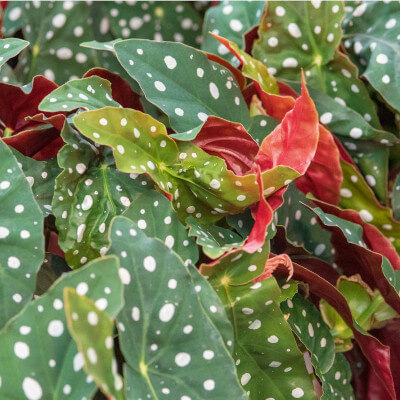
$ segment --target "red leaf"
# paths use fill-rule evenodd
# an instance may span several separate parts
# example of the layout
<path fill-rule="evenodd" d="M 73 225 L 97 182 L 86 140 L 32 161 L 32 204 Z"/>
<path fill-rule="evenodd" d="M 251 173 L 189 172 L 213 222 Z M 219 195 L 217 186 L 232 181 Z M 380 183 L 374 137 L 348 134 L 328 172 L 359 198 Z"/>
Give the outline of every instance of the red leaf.
<path fill-rule="evenodd" d="M 255 162 L 260 166 L 262 171 L 270 169 L 278 165 L 283 165 L 291 167 L 302 175 L 305 173 L 314 157 L 317 147 L 319 135 L 318 118 L 314 103 L 308 93 L 303 76 L 302 83 L 302 91 L 301 95 L 295 102 L 293 109 L 285 114 L 281 124 L 276 127 L 264 140 L 257 155 Z"/>
<path fill-rule="evenodd" d="M 107 80 L 111 83 L 112 96 L 114 100 L 118 102 L 122 107 L 135 109 L 143 112 L 143 108 L 140 99 L 141 96 L 133 91 L 129 83 L 122 78 L 120 76 L 102 68 L 95 68 L 88 71 L 82 78 L 86 78 L 95 75 Z"/>
<path fill-rule="evenodd" d="M 209 154 L 216 156 L 225 160 L 228 169 L 232 170 L 237 175 L 242 176 L 249 172 L 259 148 L 257 144 L 247 132 L 241 124 L 230 122 L 210 115 L 205 123 L 196 137 L 192 142 Z"/>

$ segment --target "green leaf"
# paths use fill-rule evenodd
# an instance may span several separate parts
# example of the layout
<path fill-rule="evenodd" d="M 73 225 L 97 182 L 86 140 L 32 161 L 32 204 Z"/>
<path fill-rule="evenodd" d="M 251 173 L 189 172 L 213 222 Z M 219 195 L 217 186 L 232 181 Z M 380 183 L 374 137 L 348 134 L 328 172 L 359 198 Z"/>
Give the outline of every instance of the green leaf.
<path fill-rule="evenodd" d="M 27 41 L 15 38 L 10 38 L 6 39 L 0 39 L 0 68 L 10 59 L 14 57 L 18 54 L 25 48 L 30 44 Z"/>
<path fill-rule="evenodd" d="M 53 199 L 55 183 L 55 178 L 60 174 L 61 170 L 58 165 L 56 157 L 45 161 L 39 161 L 35 160 L 30 157 L 25 156 L 14 149 L 10 148 L 20 165 L 31 187 L 35 199 L 45 216 L 50 215 L 52 212 L 51 204 Z"/>
<path fill-rule="evenodd" d="M 169 117 L 172 128 L 178 132 L 183 132 L 196 127 L 207 119 L 210 114 L 234 122 L 240 122 L 245 128 L 250 125 L 249 112 L 239 87 L 230 71 L 216 62 L 209 61 L 203 52 L 179 43 L 160 43 L 147 40 L 132 39 L 118 42 L 114 46 L 114 50 L 121 64 L 129 74 L 133 78 L 138 82 L 146 97 L 149 101 L 157 106 Z"/>
<path fill-rule="evenodd" d="M 9 2 L 5 10 L 1 31 L 5 36 L 11 36 L 22 27 L 22 8 L 23 2 Z"/>
<path fill-rule="evenodd" d="M 331 234 L 323 229 L 317 224 L 317 220 L 313 212 L 304 206 L 304 204 L 308 205 L 311 203 L 304 194 L 297 188 L 295 184 L 290 184 L 284 195 L 284 206 L 279 208 L 276 213 L 277 217 L 277 225 L 285 226 L 286 234 L 286 239 L 292 244 L 296 246 L 303 246 L 309 252 L 317 256 L 327 262 L 332 263 L 333 257 L 331 241 Z"/>
<path fill-rule="evenodd" d="M 179 257 L 158 240 L 147 237 L 134 223 L 123 217 L 116 217 L 111 228 L 111 253 L 121 256 L 120 274 L 125 287 L 125 305 L 118 317 L 118 324 L 121 348 L 126 360 L 124 373 L 128 398 L 160 398 L 169 393 L 176 399 L 188 397 L 194 400 L 225 398 L 247 399 L 237 380 L 234 363 L 214 322 L 216 320 L 226 320 L 222 305 L 210 286 L 198 273 L 192 265 L 185 266 Z M 213 297 L 213 304 L 206 310 L 201 298 Z M 201 278 L 203 282 L 202 287 L 194 282 Z M 226 346 L 232 346 L 231 340 Z"/>
<path fill-rule="evenodd" d="M 393 219 L 392 210 L 379 204 L 373 193 L 356 168 L 350 164 L 345 162 L 341 162 L 343 174 L 343 181 L 341 190 L 340 207 L 346 209 L 353 209 L 357 211 L 364 222 L 367 222 L 375 226 L 384 235 L 391 241 L 398 252 L 400 248 L 400 223 Z"/>
<path fill-rule="evenodd" d="M 400 173 L 399 173 L 396 178 L 393 188 L 392 205 L 393 210 L 394 218 L 398 220 L 400 219 Z"/>
<path fill-rule="evenodd" d="M 82 368 L 84 361 L 68 331 L 63 302 L 63 290 L 67 287 L 75 288 L 80 295 L 84 294 L 94 300 L 97 307 L 106 311 L 111 315 L 115 315 L 121 307 L 122 301 L 122 285 L 118 273 L 118 260 L 114 257 L 107 257 L 91 263 L 79 270 L 65 274 L 54 284 L 47 293 L 32 302 L 0 331 L 0 375 L 2 379 L 2 384 L 0 388 L 0 398 L 5 399 L 63 399 L 80 400 L 84 397 L 89 398 L 93 395 L 96 387 L 92 378 L 86 375 Z"/>
<path fill-rule="evenodd" d="M 259 145 L 261 145 L 262 141 L 270 134 L 279 123 L 279 122 L 272 117 L 268 116 L 261 115 L 257 115 L 251 118 L 251 125 L 248 132 L 257 143 Z"/>
<path fill-rule="evenodd" d="M 293 298 L 281 303 L 281 308 L 284 313 L 289 315 L 287 321 L 296 335 L 311 353 L 311 361 L 317 373 L 320 378 L 329 371 L 333 364 L 335 359 L 335 346 L 333 338 L 330 332 L 329 328 L 323 320 L 321 314 L 315 306 L 298 293 Z"/>
<path fill-rule="evenodd" d="M 212 53 L 214 53 L 238 66 L 238 60 L 233 56 L 229 52 L 224 46 L 216 41 L 209 32 L 212 32 L 224 37 L 231 41 L 238 43 L 239 49 L 244 49 L 245 45 L 243 36 L 255 26 L 259 24 L 265 4 L 261 1 L 250 2 L 246 1 L 224 1 L 215 6 L 209 8 L 206 12 L 203 27 L 203 33 L 202 50 Z"/>
<path fill-rule="evenodd" d="M 97 76 L 92 76 L 88 78 L 78 79 L 66 83 L 53 91 L 43 99 L 38 108 L 42 111 L 52 112 L 63 111 L 72 111 L 80 107 L 89 110 L 93 110 L 108 106 L 119 107 L 120 105 L 112 99 L 110 82 Z"/>
<path fill-rule="evenodd" d="M 210 224 L 202 224 L 192 217 L 189 217 L 186 222 L 190 229 L 189 232 L 189 236 L 196 237 L 196 243 L 202 247 L 204 254 L 213 259 L 217 258 L 227 251 L 228 251 L 235 247 L 239 249 L 244 242 L 243 238 L 231 230 Z"/>
<path fill-rule="evenodd" d="M 107 228 L 114 216 L 122 213 L 133 201 L 138 194 L 146 190 L 152 185 L 145 179 L 136 179 L 137 175 L 124 174 L 115 169 L 112 158 L 104 148 L 97 148 L 83 138 L 66 123 L 61 135 L 66 143 L 58 155 L 58 163 L 64 170 L 56 179 L 55 193 L 52 206 L 59 232 L 59 245 L 64 250 L 67 262 L 73 268 L 77 268 L 105 252 L 107 243 Z"/>
<path fill-rule="evenodd" d="M 34 199 L 29 183 L 20 168 L 16 159 L 6 144 L 0 140 L 0 272 L 0 329 L 12 317 L 20 311 L 31 299 L 35 289 L 36 275 L 43 261 L 44 255 L 43 215 Z"/>
<path fill-rule="evenodd" d="M 133 221 L 147 236 L 160 239 L 169 248 L 179 255 L 186 264 L 194 264 L 198 261 L 199 253 L 196 244 L 178 218 L 177 214 L 172 207 L 171 203 L 164 195 L 152 190 L 139 195 L 131 205 L 126 210 L 123 215 Z"/>
<path fill-rule="evenodd" d="M 171 195 L 174 207 L 183 221 L 192 214 L 203 223 L 212 222 L 219 219 L 225 214 L 239 213 L 249 205 L 259 201 L 259 188 L 254 174 L 239 176 L 228 170 L 224 161 L 218 157 L 209 155 L 189 141 L 175 141 L 167 135 L 165 126 L 150 116 L 135 110 L 106 107 L 100 110 L 83 112 L 74 118 L 74 124 L 83 134 L 96 142 L 113 148 L 117 166 L 120 171 L 131 173 L 146 173 L 167 193 Z M 273 187 L 276 191 L 298 176 L 297 172 L 288 167 L 278 166 L 261 174 L 265 188 Z"/>
<path fill-rule="evenodd" d="M 343 36 L 345 46 L 360 68 L 361 73 L 392 107 L 399 111 L 400 109 L 400 96 L 397 89 L 400 83 L 399 77 L 400 75 L 400 60 L 399 55 L 400 51 L 400 47 L 398 38 L 400 33 L 400 5 L 394 2 L 384 3 L 378 1 L 362 3 L 356 7 L 353 12 L 348 15 L 343 24 L 344 35 Z"/>
<path fill-rule="evenodd" d="M 183 42 L 188 45 L 197 47 L 201 39 L 200 32 L 202 20 L 199 13 L 196 11 L 191 2 L 175 1 L 172 3 L 142 1 L 135 4 L 125 3 L 112 3 L 112 9 L 107 5 L 104 10 L 109 19 L 111 31 L 116 38 L 128 38 L 132 37 L 152 39 L 159 41 L 170 41 Z"/>
<path fill-rule="evenodd" d="M 108 313 L 98 308 L 93 300 L 85 296 L 78 295 L 76 290 L 72 288 L 64 288 L 64 293 L 65 311 L 67 319 L 69 332 L 74 339 L 81 354 L 84 360 L 84 368 L 87 374 L 91 376 L 103 392 L 114 399 L 121 400 L 125 398 L 123 394 L 123 382 L 122 378 L 117 371 L 117 362 L 113 351 L 114 343 L 113 337 L 114 331 L 114 321 Z"/>
<path fill-rule="evenodd" d="M 235 347 L 234 354 L 236 361 L 238 375 L 251 400 L 264 400 L 269 397 L 278 400 L 285 400 L 291 398 L 299 398 L 316 399 L 311 380 L 306 369 L 302 353 L 298 349 L 293 334 L 280 309 L 278 303 L 281 293 L 274 277 L 257 283 L 251 282 L 245 285 L 235 286 L 227 285 L 216 288 L 223 302 L 234 327 L 235 338 L 234 343 Z"/>

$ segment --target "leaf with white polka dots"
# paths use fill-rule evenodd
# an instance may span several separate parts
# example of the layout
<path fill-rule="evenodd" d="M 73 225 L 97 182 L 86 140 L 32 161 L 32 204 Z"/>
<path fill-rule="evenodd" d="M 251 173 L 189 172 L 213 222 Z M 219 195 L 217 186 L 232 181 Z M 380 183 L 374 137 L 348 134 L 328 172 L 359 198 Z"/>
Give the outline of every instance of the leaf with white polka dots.
<path fill-rule="evenodd" d="M 199 13 L 193 6 L 193 2 L 176 1 L 172 3 L 142 1 L 135 4 L 125 3 L 117 3 L 107 4 L 105 14 L 109 21 L 111 31 L 116 38 L 129 38 L 134 37 L 152 39 L 159 41 L 170 41 L 183 42 L 188 45 L 197 47 L 201 40 L 201 17 Z"/>
<path fill-rule="evenodd" d="M 109 81 L 96 76 L 92 76 L 87 78 L 73 80 L 66 83 L 53 91 L 43 99 L 38 108 L 42 111 L 52 112 L 63 111 L 72 111 L 78 108 L 83 108 L 87 110 L 93 110 L 108 106 L 116 107 L 120 106 L 117 102 L 112 99 L 111 92 L 111 85 Z"/>
<path fill-rule="evenodd" d="M 113 337 L 114 333 L 114 321 L 108 313 L 98 308 L 93 300 L 85 296 L 80 296 L 74 288 L 64 288 L 64 295 L 65 311 L 68 325 L 68 329 L 84 359 L 84 368 L 87 374 L 91 376 L 103 393 L 115 400 L 123 400 L 125 397 L 123 393 L 123 382 L 122 378 L 117 371 L 117 362 L 113 351 L 114 343 Z"/>
<path fill-rule="evenodd" d="M 289 324 L 287 323 L 278 303 L 281 292 L 274 277 L 258 282 L 237 286 L 227 285 L 216 288 L 217 292 L 225 305 L 228 315 L 234 325 L 234 356 L 236 360 L 237 372 L 243 387 L 249 395 L 250 400 L 264 400 L 269 397 L 278 400 L 283 400 L 301 398 L 316 399 L 311 379 L 307 371 L 302 354 L 299 350 Z"/>
<path fill-rule="evenodd" d="M 198 248 L 195 242 L 188 233 L 184 225 L 179 221 L 178 217 L 169 200 L 165 196 L 154 190 L 150 190 L 139 195 L 131 205 L 124 211 L 123 215 L 133 221 L 147 236 L 157 238 L 164 242 L 166 246 L 178 254 L 185 263 L 191 263 L 195 264 L 198 260 L 199 256 Z"/>
<path fill-rule="evenodd" d="M 33 196 L 29 183 L 20 168 L 16 159 L 6 144 L 0 140 L 0 270 L 0 329 L 12 317 L 20 311 L 31 299 L 35 289 L 36 275 L 44 259 L 43 215 Z"/>
<path fill-rule="evenodd" d="M 207 116 L 212 115 L 234 122 L 241 123 L 246 129 L 250 124 L 249 112 L 239 87 L 232 74 L 229 70 L 217 63 L 209 60 L 203 52 L 179 43 L 159 42 L 137 39 L 120 41 L 114 45 L 114 50 L 120 63 L 126 70 L 139 84 L 147 99 L 168 115 L 172 128 L 178 132 L 183 132 L 196 127 L 207 119 Z"/>
<path fill-rule="evenodd" d="M 107 257 L 91 263 L 79 270 L 65 274 L 42 296 L 28 304 L 25 309 L 7 324 L 0 332 L 0 375 L 2 384 L 0 388 L 0 397 L 6 399 L 27 399 L 31 400 L 48 399 L 63 399 L 80 400 L 84 397 L 89 398 L 94 394 L 96 387 L 92 377 L 86 375 L 83 369 L 84 360 L 68 331 L 64 308 L 63 295 L 63 289 L 67 287 L 75 288 L 78 294 L 85 295 L 94 300 L 96 305 L 99 309 L 107 311 L 110 315 L 115 316 L 121 307 L 123 299 L 122 290 L 122 284 L 118 274 L 118 260 L 114 257 Z"/>
<path fill-rule="evenodd" d="M 317 220 L 313 212 L 303 205 L 311 203 L 304 194 L 297 188 L 295 184 L 291 184 L 283 195 L 284 205 L 278 209 L 276 213 L 277 217 L 277 225 L 285 226 L 286 232 L 286 238 L 291 244 L 303 246 L 306 250 L 329 263 L 333 262 L 332 247 L 330 240 L 331 234 L 323 229 L 317 224 Z"/>
<path fill-rule="evenodd" d="M 400 95 L 397 89 L 400 84 L 400 60 L 399 56 L 400 50 L 399 40 L 400 34 L 400 7 L 398 3 L 394 2 L 385 3 L 378 1 L 364 2 L 355 7 L 353 12 L 349 13 L 343 24 L 344 35 L 343 36 L 345 47 L 360 68 L 361 73 L 392 107 L 399 111 L 400 109 Z"/>
<path fill-rule="evenodd" d="M 95 58 L 90 50 L 80 47 L 80 42 L 94 40 L 94 33 L 90 26 L 91 16 L 90 7 L 84 2 L 65 1 L 61 2 L 36 2 L 25 2 L 21 4 L 22 13 L 21 18 L 24 38 L 33 44 L 22 58 L 19 67 L 19 78 L 30 81 L 33 76 L 41 74 L 58 83 L 63 83 L 72 77 L 78 77 L 95 65 Z"/>
<path fill-rule="evenodd" d="M 238 64 L 236 57 L 232 56 L 226 48 L 215 40 L 209 32 L 220 35 L 238 44 L 240 49 L 244 49 L 245 45 L 244 38 L 244 34 L 251 30 L 255 26 L 259 24 L 265 4 L 265 2 L 261 1 L 247 2 L 249 1 L 224 1 L 215 6 L 209 8 L 206 12 L 203 27 L 203 36 L 202 49 L 208 52 L 214 53 L 236 65 Z"/>
<path fill-rule="evenodd" d="M 116 215 L 121 214 L 132 202 L 137 195 L 151 187 L 151 183 L 144 177 L 137 179 L 137 175 L 130 175 L 119 172 L 113 165 L 113 160 L 107 149 L 101 147 L 97 148 L 83 138 L 72 128 L 66 123 L 61 134 L 66 144 L 58 154 L 58 163 L 64 171 L 56 178 L 56 182 L 52 207 L 56 220 L 56 225 L 59 231 L 59 244 L 65 253 L 66 259 L 71 268 L 77 268 L 89 261 L 105 253 L 107 242 L 107 230 L 112 218 Z"/>
<path fill-rule="evenodd" d="M 322 318 L 321 314 L 315 306 L 298 293 L 293 298 L 288 300 L 280 305 L 282 311 L 289 316 L 287 320 L 295 334 L 311 353 L 311 361 L 319 377 L 328 372 L 334 363 L 335 357 L 335 344 L 329 328 Z"/>
<path fill-rule="evenodd" d="M 352 209 L 358 212 L 363 221 L 373 225 L 385 236 L 390 240 L 398 252 L 400 249 L 400 223 L 393 218 L 392 209 L 382 206 L 375 197 L 374 194 L 357 169 L 349 163 L 342 161 L 341 165 L 343 173 L 343 181 L 341 189 L 340 207 L 346 209 Z"/>
<path fill-rule="evenodd" d="M 11 36 L 22 27 L 22 2 L 8 2 L 7 6 L 5 9 L 4 17 L 2 22 L 1 31 L 4 36 Z"/>
<path fill-rule="evenodd" d="M 301 2 L 277 2 L 269 2 L 268 13 L 264 14 L 259 31 L 259 39 L 254 43 L 253 55 L 269 67 L 269 71 L 284 79 L 300 82 L 301 67 L 305 72 L 311 95 L 316 103 L 317 109 L 321 116 L 321 122 L 327 125 L 332 132 L 349 137 L 364 139 L 367 138 L 393 140 L 393 135 L 383 131 L 378 118 L 374 102 L 370 99 L 368 91 L 364 84 L 358 78 L 358 71 L 348 58 L 337 50 L 342 34 L 340 24 L 344 15 L 343 4 L 337 1 L 323 2 L 319 1 Z M 350 113 L 357 117 L 350 119 L 344 116 Z M 329 102 L 324 102 L 323 97 L 328 98 Z"/>
<path fill-rule="evenodd" d="M 61 171 L 55 158 L 44 161 L 38 161 L 26 156 L 11 148 L 11 150 L 19 163 L 20 163 L 22 169 L 26 176 L 26 178 L 30 185 L 35 199 L 45 216 L 50 215 L 52 212 L 51 204 L 53 199 L 55 183 L 55 179 Z"/>
<path fill-rule="evenodd" d="M 257 144 L 261 145 L 262 141 L 270 134 L 279 123 L 279 122 L 272 117 L 268 116 L 261 115 L 257 115 L 251 118 L 251 125 L 248 132 L 257 143 Z"/>
<path fill-rule="evenodd" d="M 198 273 L 192 265 L 185 266 L 182 260 L 158 239 L 149 238 L 131 221 L 123 217 L 116 217 L 111 227 L 111 243 L 110 252 L 119 256 L 123 250 L 127 253 L 127 257 L 120 257 L 120 274 L 122 281 L 126 286 L 124 307 L 118 316 L 118 327 L 120 335 L 120 345 L 126 361 L 124 369 L 127 398 L 160 398 L 170 394 L 172 398 L 197 400 L 223 398 L 242 399 L 248 398 L 240 387 L 231 355 L 226 346 L 232 346 L 232 342 L 224 343 L 220 334 L 209 313 L 218 315 L 218 319 L 227 320 L 222 305 L 218 300 L 206 311 L 201 297 L 213 292 L 212 288 Z M 203 280 L 203 286 L 195 284 L 194 274 Z"/>
<path fill-rule="evenodd" d="M 336 353 L 334 363 L 329 371 L 321 377 L 324 391 L 321 400 L 332 400 L 353 399 L 355 398 L 352 384 L 352 373 L 350 365 L 345 356 L 341 353 Z"/>
<path fill-rule="evenodd" d="M 0 68 L 10 59 L 17 55 L 25 48 L 30 44 L 27 41 L 15 38 L 9 38 L 7 39 L 0 39 Z"/>
<path fill-rule="evenodd" d="M 100 110 L 83 112 L 74 118 L 74 124 L 83 134 L 96 142 L 113 148 L 117 167 L 121 171 L 129 173 L 147 173 L 164 191 L 169 194 L 181 220 L 185 220 L 188 216 L 193 215 L 203 223 L 216 221 L 224 215 L 238 213 L 250 205 L 259 201 L 259 188 L 254 174 L 239 176 L 227 169 L 224 160 L 208 154 L 189 141 L 175 141 L 167 135 L 165 126 L 149 115 L 130 109 L 106 107 Z M 277 190 L 300 175 L 290 167 L 278 166 L 264 172 L 261 177 L 265 188 L 273 187 Z"/>
<path fill-rule="evenodd" d="M 192 217 L 189 217 L 186 222 L 190 229 L 189 232 L 189 236 L 196 237 L 196 241 L 198 245 L 202 246 L 203 252 L 209 257 L 215 259 L 235 247 L 238 248 L 242 246 L 244 242 L 243 238 L 231 230 L 210 224 L 202 224 Z"/>

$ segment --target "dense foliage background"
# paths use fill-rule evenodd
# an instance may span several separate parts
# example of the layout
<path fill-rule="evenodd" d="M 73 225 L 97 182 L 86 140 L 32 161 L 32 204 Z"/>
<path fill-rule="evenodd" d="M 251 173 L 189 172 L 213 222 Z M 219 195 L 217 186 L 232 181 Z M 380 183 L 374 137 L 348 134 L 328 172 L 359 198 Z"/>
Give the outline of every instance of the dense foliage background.
<path fill-rule="evenodd" d="M 0 399 L 114 399 L 233 400 L 340 399 L 386 400 L 400 398 L 400 319 L 400 153 L 399 149 L 400 73 L 400 2 L 305 1 L 139 2 L 12 2 L 0 1 L 0 326 Z"/>

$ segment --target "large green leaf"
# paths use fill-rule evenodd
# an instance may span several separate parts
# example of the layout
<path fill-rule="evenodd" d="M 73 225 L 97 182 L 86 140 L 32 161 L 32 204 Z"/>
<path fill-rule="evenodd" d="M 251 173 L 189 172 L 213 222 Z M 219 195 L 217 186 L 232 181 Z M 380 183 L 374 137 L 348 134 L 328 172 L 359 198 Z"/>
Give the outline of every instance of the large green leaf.
<path fill-rule="evenodd" d="M 74 118 L 74 124 L 83 134 L 98 143 L 110 146 L 114 149 L 114 155 L 118 169 L 123 172 L 146 173 L 167 193 L 171 195 L 174 206 L 182 221 L 192 214 L 202 222 L 211 222 L 219 219 L 225 214 L 233 214 L 241 211 L 250 204 L 256 203 L 259 199 L 259 190 L 254 173 L 239 177 L 226 168 L 225 162 L 218 157 L 209 155 L 191 142 L 174 140 L 168 136 L 165 126 L 150 116 L 135 110 L 107 107 L 100 110 L 83 112 Z M 265 189 L 272 187 L 277 190 L 298 176 L 297 172 L 288 167 L 279 166 L 263 173 L 262 177 Z"/>
<path fill-rule="evenodd" d="M 64 293 L 65 309 L 69 331 L 76 343 L 80 353 L 83 357 L 84 361 L 84 368 L 87 374 L 91 376 L 104 393 L 116 400 L 123 400 L 123 381 L 117 370 L 117 362 L 114 353 L 114 343 L 113 339 L 114 331 L 114 321 L 108 313 L 98 308 L 93 300 L 85 296 L 80 296 L 74 288 L 65 288 Z"/>
<path fill-rule="evenodd" d="M 400 111 L 400 95 L 397 89 L 400 83 L 400 46 L 399 42 L 400 28 L 400 7 L 398 3 L 394 2 L 385 3 L 378 1 L 372 1 L 370 2 L 364 2 L 354 7 L 353 11 L 349 13 L 343 24 L 345 46 L 349 51 L 352 57 L 360 68 L 361 73 L 384 98 L 391 106 Z"/>
<path fill-rule="evenodd" d="M 104 253 L 107 242 L 107 227 L 114 216 L 122 213 L 132 202 L 137 195 L 152 185 L 145 179 L 136 179 L 137 175 L 124 174 L 115 169 L 112 158 L 104 148 L 98 148 L 84 139 L 72 128 L 66 123 L 61 134 L 66 144 L 60 151 L 58 155 L 59 165 L 63 168 L 63 172 L 56 178 L 55 193 L 52 206 L 59 232 L 59 245 L 64 250 L 67 261 L 72 268 L 76 268 Z"/>
<path fill-rule="evenodd" d="M 311 380 L 306 369 L 302 353 L 298 349 L 294 336 L 279 307 L 279 301 L 281 292 L 274 278 L 270 278 L 257 283 L 251 282 L 244 285 L 235 286 L 227 284 L 220 284 L 216 289 L 225 306 L 234 328 L 235 337 L 234 342 L 234 355 L 236 362 L 238 375 L 251 400 L 263 400 L 271 398 L 278 400 L 284 400 L 294 398 L 316 399 Z"/>
<path fill-rule="evenodd" d="M 0 68 L 10 59 L 20 53 L 23 49 L 29 45 L 29 42 L 20 39 L 14 38 L 10 38 L 6 39 L 0 39 Z"/>
<path fill-rule="evenodd" d="M 226 317 L 222 305 L 210 286 L 198 273 L 192 265 L 185 266 L 181 259 L 159 240 L 147 237 L 133 222 L 123 217 L 116 217 L 111 228 L 111 245 L 110 252 L 119 255 L 121 264 L 120 274 L 125 286 L 125 305 L 118 317 L 121 347 L 127 363 L 125 367 L 126 391 L 128 399 L 147 398 L 157 399 L 170 394 L 176 399 L 189 398 L 193 400 L 214 399 L 247 399 L 237 380 L 234 363 L 226 346 L 232 346 L 232 342 L 225 343 L 215 324 L 215 320 L 225 321 Z M 207 309 L 203 306 L 209 297 L 214 300 Z M 196 283 L 201 277 L 202 285 Z"/>
<path fill-rule="evenodd" d="M 201 25 L 201 19 L 200 15 L 195 9 L 192 2 L 175 1 L 172 3 L 162 2 L 140 1 L 135 4 L 110 2 L 103 3 L 103 7 L 105 18 L 108 17 L 111 31 L 116 38 L 129 38 L 134 37 L 152 39 L 159 41 L 170 41 L 183 42 L 188 45 L 197 47 L 201 39 L 200 33 Z"/>
<path fill-rule="evenodd" d="M 110 82 L 97 76 L 92 76 L 87 78 L 73 80 L 66 83 L 53 91 L 43 99 L 39 106 L 39 110 L 48 112 L 67 111 L 71 111 L 81 107 L 88 110 L 93 110 L 108 106 L 119 107 L 118 103 L 111 98 L 111 86 Z"/>
<path fill-rule="evenodd" d="M 219 219 L 225 214 L 238 213 L 251 204 L 256 203 L 259 199 L 259 188 L 254 174 L 239 176 L 228 170 L 224 161 L 218 157 L 209 155 L 189 141 L 175 141 L 167 135 L 165 126 L 150 116 L 135 110 L 107 107 L 100 110 L 83 112 L 74 118 L 74 124 L 83 134 L 96 142 L 113 148 L 117 166 L 120 171 L 131 173 L 147 173 L 164 191 L 170 195 L 181 220 L 185 220 L 188 216 L 193 215 L 202 222 L 212 222 Z M 288 167 L 279 166 L 262 173 L 264 188 L 273 188 L 274 192 L 298 176 L 297 172 Z"/>
<path fill-rule="evenodd" d="M 126 70 L 139 84 L 147 99 L 168 115 L 172 128 L 179 132 L 187 131 L 196 127 L 204 122 L 210 114 L 234 122 L 240 122 L 246 129 L 250 124 L 250 118 L 248 109 L 237 83 L 229 70 L 215 62 L 209 61 L 203 52 L 179 43 L 160 43 L 147 40 L 133 39 L 118 42 L 114 44 L 114 50 L 121 64 Z"/>
<path fill-rule="evenodd" d="M 55 158 L 44 161 L 38 161 L 26 156 L 11 148 L 11 150 L 19 163 L 31 187 L 35 199 L 45 216 L 51 214 L 52 210 L 51 206 L 54 194 L 55 180 L 56 177 L 61 171 L 57 163 L 57 159 Z"/>
<path fill-rule="evenodd" d="M 333 262 L 333 254 L 331 242 L 330 243 L 331 234 L 323 229 L 317 224 L 317 220 L 313 212 L 306 208 L 304 204 L 310 205 L 310 202 L 304 194 L 297 188 L 295 184 L 290 184 L 283 197 L 284 199 L 284 206 L 280 207 L 276 212 L 277 218 L 277 225 L 285 226 L 286 232 L 286 238 L 291 244 L 303 246 L 306 250 L 315 255 L 330 263 Z"/>
<path fill-rule="evenodd" d="M 198 261 L 199 253 L 196 244 L 178 218 L 177 214 L 173 208 L 170 201 L 164 196 L 154 190 L 152 190 L 139 195 L 123 215 L 134 222 L 139 226 L 147 236 L 160 239 L 169 248 L 179 255 L 186 264 L 194 264 Z"/>
<path fill-rule="evenodd" d="M 12 317 L 20 311 L 32 298 L 35 288 L 36 275 L 44 258 L 43 215 L 34 198 L 29 184 L 16 159 L 6 144 L 0 140 L 0 272 L 0 329 Z"/>
<path fill-rule="evenodd" d="M 23 2 L 9 2 L 5 10 L 3 21 L 1 28 L 1 32 L 6 36 L 12 36 L 17 30 L 21 29 L 22 25 L 22 8 Z"/>
<path fill-rule="evenodd" d="M 32 302 L 0 331 L 0 374 L 1 378 L 0 395 L 2 399 L 18 400 L 23 399 L 35 400 L 44 399 L 63 399 L 80 400 L 84 397 L 91 398 L 96 388 L 92 378 L 83 371 L 84 358 L 78 351 L 75 343 L 68 332 L 63 299 L 63 289 L 67 287 L 75 288 L 78 294 L 87 296 L 94 300 L 97 307 L 115 316 L 122 304 L 122 284 L 118 274 L 118 260 L 114 257 L 108 257 L 103 259 L 94 261 L 78 271 L 65 274 L 53 285 L 47 293 Z"/>
<path fill-rule="evenodd" d="M 210 34 L 211 32 L 224 37 L 238 44 L 240 49 L 244 49 L 245 45 L 243 36 L 255 26 L 259 24 L 265 4 L 264 1 L 224 1 L 215 6 L 209 8 L 206 13 L 203 28 L 203 39 L 201 48 L 205 51 L 217 54 L 221 57 L 231 62 L 235 65 L 238 65 L 238 60 L 228 52 L 225 46 L 217 42 Z"/>

